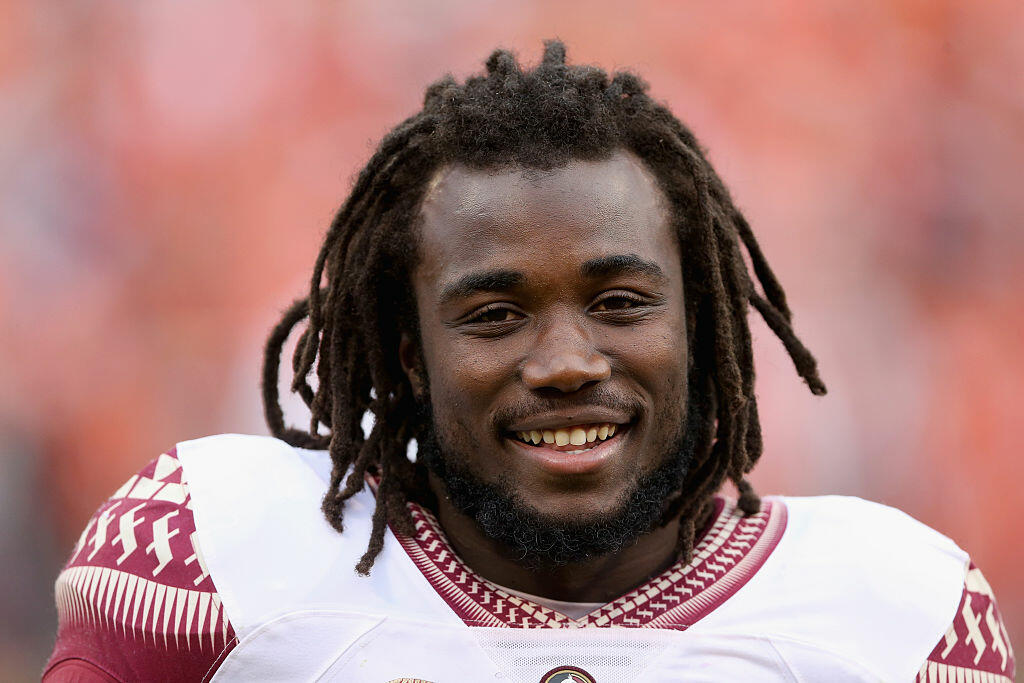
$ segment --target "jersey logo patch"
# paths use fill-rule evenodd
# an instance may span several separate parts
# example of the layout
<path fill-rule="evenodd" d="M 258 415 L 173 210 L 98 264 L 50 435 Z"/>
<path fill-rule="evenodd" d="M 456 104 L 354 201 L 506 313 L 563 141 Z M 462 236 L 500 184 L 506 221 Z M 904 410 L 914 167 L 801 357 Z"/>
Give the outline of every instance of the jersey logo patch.
<path fill-rule="evenodd" d="M 561 666 L 553 669 L 542 676 L 540 683 L 596 683 L 594 677 L 582 669 L 571 666 Z"/>

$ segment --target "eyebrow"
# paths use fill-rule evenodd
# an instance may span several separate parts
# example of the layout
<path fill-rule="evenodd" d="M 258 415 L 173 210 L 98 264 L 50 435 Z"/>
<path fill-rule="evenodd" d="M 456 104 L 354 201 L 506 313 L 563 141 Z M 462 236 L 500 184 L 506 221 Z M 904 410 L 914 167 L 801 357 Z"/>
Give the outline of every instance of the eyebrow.
<path fill-rule="evenodd" d="M 631 274 L 651 276 L 661 281 L 668 279 L 661 267 L 652 261 L 644 259 L 635 254 L 614 254 L 590 259 L 580 266 L 580 273 L 584 278 L 591 279 Z"/>
<path fill-rule="evenodd" d="M 479 292 L 494 291 L 509 291 L 525 284 L 526 278 L 522 272 L 504 269 L 471 272 L 455 281 L 444 286 L 439 297 L 442 304 Z"/>

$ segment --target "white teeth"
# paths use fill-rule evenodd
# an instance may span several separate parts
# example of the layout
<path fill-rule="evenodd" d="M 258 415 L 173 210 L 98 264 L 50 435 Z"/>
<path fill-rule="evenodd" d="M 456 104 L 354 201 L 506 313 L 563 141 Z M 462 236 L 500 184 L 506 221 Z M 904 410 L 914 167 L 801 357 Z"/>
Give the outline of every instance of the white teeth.
<path fill-rule="evenodd" d="M 606 440 L 616 434 L 617 425 L 612 423 L 605 423 L 598 425 L 588 426 L 576 426 L 553 430 L 528 430 L 515 432 L 516 438 L 528 444 L 538 445 L 542 442 L 546 444 L 554 444 L 558 446 L 573 445 L 579 446 L 589 443 Z"/>

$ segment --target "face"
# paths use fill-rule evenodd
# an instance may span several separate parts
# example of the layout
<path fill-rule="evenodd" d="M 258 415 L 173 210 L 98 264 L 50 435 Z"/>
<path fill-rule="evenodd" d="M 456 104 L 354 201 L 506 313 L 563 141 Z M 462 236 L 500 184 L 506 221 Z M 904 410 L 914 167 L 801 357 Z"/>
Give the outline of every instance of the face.
<path fill-rule="evenodd" d="M 648 170 L 633 155 L 622 152 L 602 161 L 574 161 L 552 171 L 514 169 L 487 171 L 452 165 L 439 171 L 423 199 L 418 258 L 412 277 L 420 328 L 420 341 L 405 336 L 400 357 L 413 384 L 430 406 L 437 446 L 448 464 L 481 483 L 513 492 L 517 501 L 532 514 L 547 520 L 581 523 L 615 518 L 639 486 L 678 449 L 686 417 L 687 341 L 679 247 L 671 229 L 666 199 Z"/>

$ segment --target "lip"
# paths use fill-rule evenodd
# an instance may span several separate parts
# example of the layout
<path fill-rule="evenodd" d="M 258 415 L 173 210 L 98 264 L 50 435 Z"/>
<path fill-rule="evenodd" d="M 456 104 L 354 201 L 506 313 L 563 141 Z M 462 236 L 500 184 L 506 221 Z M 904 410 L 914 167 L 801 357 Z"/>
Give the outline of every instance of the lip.
<path fill-rule="evenodd" d="M 562 452 L 540 446 L 528 445 L 512 437 L 504 437 L 518 455 L 526 458 L 548 474 L 559 476 L 583 475 L 596 471 L 607 462 L 616 458 L 622 452 L 625 439 L 632 430 L 624 429 L 611 438 L 600 443 L 596 446 L 578 453 Z"/>
<path fill-rule="evenodd" d="M 619 425 L 625 425 L 631 421 L 631 416 L 616 410 L 597 406 L 591 407 L 587 406 L 576 410 L 565 410 L 538 414 L 521 420 L 508 426 L 506 431 L 513 432 L 549 429 L 553 430 L 582 424 L 613 423 Z"/>

